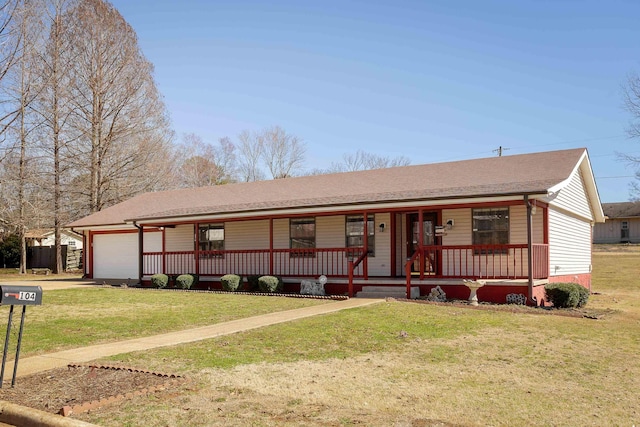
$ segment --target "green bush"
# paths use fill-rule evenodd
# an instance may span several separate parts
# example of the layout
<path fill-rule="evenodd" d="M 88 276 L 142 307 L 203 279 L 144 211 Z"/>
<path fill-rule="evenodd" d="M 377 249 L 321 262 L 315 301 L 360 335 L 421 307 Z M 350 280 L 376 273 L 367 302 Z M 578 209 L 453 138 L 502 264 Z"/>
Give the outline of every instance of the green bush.
<path fill-rule="evenodd" d="M 262 276 L 258 279 L 260 291 L 267 293 L 271 293 L 278 292 L 282 291 L 283 287 L 283 282 L 281 278 L 276 276 Z"/>
<path fill-rule="evenodd" d="M 154 287 L 159 288 L 163 288 L 167 287 L 169 281 L 169 277 L 165 274 L 154 274 L 151 278 L 151 282 Z"/>
<path fill-rule="evenodd" d="M 185 289 L 189 289 L 194 285 L 195 281 L 194 275 L 190 274 L 182 274 L 177 277 L 175 281 L 177 289 L 178 288 Z"/>
<path fill-rule="evenodd" d="M 221 283 L 223 290 L 233 292 L 237 291 L 240 287 L 242 283 L 242 277 L 238 275 L 234 274 L 228 274 L 221 277 Z"/>
<path fill-rule="evenodd" d="M 585 306 L 589 297 L 589 290 L 582 286 L 576 283 L 551 283 L 544 286 L 547 299 L 552 302 L 555 307 L 562 308 L 573 308 Z"/>
<path fill-rule="evenodd" d="M 188 274 L 193 277 L 193 286 L 198 285 L 199 283 L 199 275 L 195 274 Z"/>
<path fill-rule="evenodd" d="M 247 276 L 247 282 L 248 290 L 251 292 L 256 292 L 260 291 L 259 280 L 261 276 L 262 275 L 251 275 Z"/>

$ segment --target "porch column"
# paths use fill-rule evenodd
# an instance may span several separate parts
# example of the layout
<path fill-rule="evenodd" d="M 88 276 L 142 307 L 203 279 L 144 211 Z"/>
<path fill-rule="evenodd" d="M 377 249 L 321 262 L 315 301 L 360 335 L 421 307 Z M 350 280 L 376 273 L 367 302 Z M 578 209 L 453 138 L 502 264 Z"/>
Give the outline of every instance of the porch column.
<path fill-rule="evenodd" d="M 166 268 L 166 237 L 165 232 L 166 228 L 164 227 L 160 227 L 162 235 L 162 274 L 166 274 L 167 269 Z"/>
<path fill-rule="evenodd" d="M 368 280 L 368 212 L 364 210 L 364 227 L 363 234 L 364 232 L 363 241 L 364 250 L 363 269 L 363 275 L 365 280 Z"/>
<path fill-rule="evenodd" d="M 524 199 L 527 209 L 526 218 L 527 216 L 527 251 L 528 273 L 528 296 L 530 301 L 534 302 L 533 295 L 533 270 L 532 272 L 533 265 L 532 242 L 532 206 L 529 200 L 529 196 L 525 194 Z M 535 304 L 537 305 L 537 301 Z"/>
<path fill-rule="evenodd" d="M 273 222 L 273 218 L 269 218 L 269 231 L 270 235 L 269 240 L 269 269 L 270 275 L 274 275 L 274 237 Z"/>
<path fill-rule="evenodd" d="M 418 235 L 419 233 L 418 241 L 418 245 L 420 253 L 419 256 L 420 280 L 423 280 L 424 278 L 425 265 L 423 245 L 424 243 L 424 216 L 423 209 L 419 209 L 418 218 L 419 226 Z M 409 298 L 409 295 L 406 297 Z"/>
<path fill-rule="evenodd" d="M 83 276 L 84 278 L 88 277 L 89 266 L 88 261 L 88 257 L 89 251 L 90 249 L 88 244 L 87 233 L 90 235 L 90 231 L 88 232 L 84 231 L 82 232 L 83 238 L 83 248 L 82 252 L 83 270 Z"/>
<path fill-rule="evenodd" d="M 138 229 L 138 245 L 139 249 L 138 254 L 138 272 L 139 284 L 142 285 L 142 280 L 144 273 L 144 262 L 143 258 L 144 248 L 144 243 L 143 226 L 139 225 L 134 222 L 134 226 Z"/>
<path fill-rule="evenodd" d="M 195 252 L 195 274 L 199 276 L 199 258 L 200 260 L 199 251 L 200 253 L 199 244 L 199 223 L 195 223 L 194 226 L 194 230 Z"/>
<path fill-rule="evenodd" d="M 390 216 L 390 222 L 389 226 L 390 238 L 390 242 L 391 248 L 390 246 L 391 269 L 390 273 L 392 277 L 396 277 L 397 273 L 396 259 L 397 255 L 396 251 L 397 251 L 395 234 L 396 232 L 396 213 L 391 211 Z"/>

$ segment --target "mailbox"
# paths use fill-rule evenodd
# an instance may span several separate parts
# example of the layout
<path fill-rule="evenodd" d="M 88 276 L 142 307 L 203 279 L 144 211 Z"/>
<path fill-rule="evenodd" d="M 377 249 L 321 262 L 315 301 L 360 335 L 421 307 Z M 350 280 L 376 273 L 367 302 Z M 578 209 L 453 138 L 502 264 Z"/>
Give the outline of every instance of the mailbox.
<path fill-rule="evenodd" d="M 24 286 L 0 285 L 0 305 L 20 305 L 24 306 L 29 305 L 42 305 L 42 290 L 40 286 Z"/>

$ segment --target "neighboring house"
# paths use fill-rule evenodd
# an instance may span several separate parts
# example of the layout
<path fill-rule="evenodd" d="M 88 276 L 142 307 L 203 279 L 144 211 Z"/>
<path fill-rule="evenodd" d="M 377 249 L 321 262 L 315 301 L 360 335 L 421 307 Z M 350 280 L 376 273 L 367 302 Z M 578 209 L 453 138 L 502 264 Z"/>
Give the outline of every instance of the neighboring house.
<path fill-rule="evenodd" d="M 623 202 L 619 203 L 603 203 L 602 206 L 606 219 L 604 223 L 596 224 L 594 228 L 593 243 L 640 243 L 640 202 Z"/>
<path fill-rule="evenodd" d="M 593 223 L 605 221 L 586 149 L 567 150 L 462 161 L 224 185 L 143 194 L 69 224 L 76 231 L 84 234 L 87 244 L 85 274 L 95 279 L 136 279 L 146 283 L 154 273 L 178 274 L 195 273 L 215 287 L 221 275 L 232 273 L 243 275 L 269 274 L 282 276 L 289 291 L 296 291 L 301 278 L 327 275 L 327 292 L 353 295 L 369 285 L 395 286 L 409 296 L 426 295 L 438 284 L 451 298 L 468 298 L 469 292 L 462 279 L 486 279 L 488 284 L 477 291 L 480 300 L 504 302 L 508 293 L 523 293 L 533 302 L 542 303 L 545 283 L 562 281 L 578 282 L 590 289 L 591 277 L 591 235 Z"/>
<path fill-rule="evenodd" d="M 55 236 L 54 229 L 34 229 L 26 232 L 25 235 L 27 246 L 33 247 L 40 246 L 50 247 L 55 245 Z M 67 229 L 61 229 L 61 245 L 66 245 L 71 249 L 83 249 L 83 235 Z"/>
<path fill-rule="evenodd" d="M 26 232 L 25 237 L 27 245 L 27 268 L 48 268 L 53 270 L 56 263 L 55 234 L 53 229 L 34 229 Z M 82 261 L 83 235 L 68 229 L 61 229 L 61 234 L 60 232 L 62 265 L 63 270 L 76 270 L 81 267 Z"/>

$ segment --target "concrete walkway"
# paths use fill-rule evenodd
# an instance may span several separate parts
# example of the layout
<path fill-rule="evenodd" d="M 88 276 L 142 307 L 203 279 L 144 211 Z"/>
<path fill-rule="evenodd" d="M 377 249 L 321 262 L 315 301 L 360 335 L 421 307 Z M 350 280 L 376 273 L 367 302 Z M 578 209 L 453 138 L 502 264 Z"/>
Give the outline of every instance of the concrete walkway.
<path fill-rule="evenodd" d="M 276 324 L 373 304 L 383 302 L 385 299 L 368 299 L 359 298 L 332 302 L 320 305 L 272 313 L 201 327 L 146 337 L 90 346 L 19 359 L 17 377 L 23 376 L 60 367 L 64 367 L 71 363 L 81 363 L 119 354 L 199 341 Z M 5 378 L 10 377 L 13 370 L 13 363 L 6 363 Z M 47 289 L 62 289 L 50 284 Z M 71 286 L 88 286 L 86 282 L 82 284 L 74 284 Z M 42 286 L 42 281 L 36 284 Z"/>

